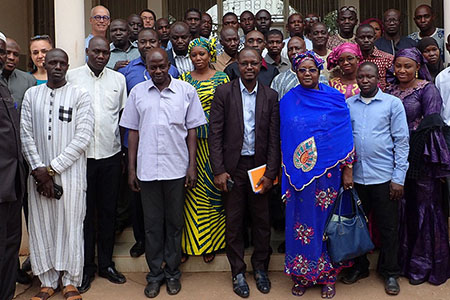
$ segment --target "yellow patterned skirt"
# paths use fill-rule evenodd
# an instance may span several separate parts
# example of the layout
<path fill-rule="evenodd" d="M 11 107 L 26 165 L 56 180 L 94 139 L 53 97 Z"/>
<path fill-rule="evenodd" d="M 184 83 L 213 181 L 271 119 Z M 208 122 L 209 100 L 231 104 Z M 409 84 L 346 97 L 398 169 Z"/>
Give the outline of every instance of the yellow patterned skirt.
<path fill-rule="evenodd" d="M 214 185 L 214 178 L 209 159 L 209 151 L 207 139 L 202 138 L 198 138 L 197 147 L 197 156 L 196 156 L 198 176 L 197 184 L 196 188 L 186 191 L 186 197 L 184 211 L 185 224 L 182 237 L 182 247 L 183 253 L 190 255 L 199 255 L 211 253 L 219 250 L 225 248 L 225 214 L 220 192 Z"/>

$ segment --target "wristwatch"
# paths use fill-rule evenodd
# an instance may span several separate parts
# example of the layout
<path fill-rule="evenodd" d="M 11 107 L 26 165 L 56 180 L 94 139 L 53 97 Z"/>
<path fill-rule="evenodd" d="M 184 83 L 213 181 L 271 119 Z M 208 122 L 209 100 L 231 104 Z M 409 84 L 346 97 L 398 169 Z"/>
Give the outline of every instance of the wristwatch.
<path fill-rule="evenodd" d="M 51 166 L 47 166 L 47 170 L 49 175 L 52 177 L 54 177 L 56 174 L 55 170 L 53 170 Z"/>
<path fill-rule="evenodd" d="M 349 164 L 345 165 L 347 168 L 352 169 L 353 168 L 353 164 Z"/>

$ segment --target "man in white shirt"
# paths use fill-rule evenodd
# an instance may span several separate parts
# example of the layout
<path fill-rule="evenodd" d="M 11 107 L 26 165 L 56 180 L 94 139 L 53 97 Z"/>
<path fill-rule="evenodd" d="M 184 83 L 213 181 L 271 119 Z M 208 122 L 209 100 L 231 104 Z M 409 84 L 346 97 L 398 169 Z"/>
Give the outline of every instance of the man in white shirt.
<path fill-rule="evenodd" d="M 70 71 L 66 76 L 69 82 L 87 90 L 91 97 L 95 121 L 94 136 L 87 151 L 87 206 L 84 227 L 85 250 L 83 278 L 79 291 L 86 292 L 90 287 L 90 283 L 94 278 L 97 267 L 95 263 L 95 244 L 97 240 L 97 250 L 99 275 L 114 283 L 126 283 L 125 277 L 116 270 L 112 261 L 115 233 L 115 224 L 116 208 L 119 192 L 121 168 L 121 141 L 119 131 L 119 113 L 124 108 L 126 100 L 126 88 L 125 77 L 121 74 L 105 67 L 109 59 L 110 49 L 108 42 L 102 37 L 93 37 L 90 42 L 87 50 L 88 62 L 83 66 Z M 96 235 L 95 223 L 97 223 L 98 233 Z"/>
<path fill-rule="evenodd" d="M 295 13 L 291 15 L 290 15 L 288 19 L 288 21 L 286 25 L 286 29 L 289 33 L 289 37 L 283 40 L 284 44 L 284 46 L 281 53 L 282 57 L 288 59 L 288 53 L 287 45 L 291 37 L 297 36 L 303 39 L 305 43 L 306 47 L 306 50 L 312 50 L 313 46 L 312 42 L 308 37 L 304 35 L 304 20 L 303 16 L 299 13 Z"/>

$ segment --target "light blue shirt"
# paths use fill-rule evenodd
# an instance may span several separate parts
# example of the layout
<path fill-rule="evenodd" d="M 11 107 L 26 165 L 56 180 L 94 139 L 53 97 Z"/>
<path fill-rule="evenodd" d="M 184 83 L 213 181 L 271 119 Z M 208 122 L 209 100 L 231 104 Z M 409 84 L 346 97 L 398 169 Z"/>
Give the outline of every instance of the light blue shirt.
<path fill-rule="evenodd" d="M 243 146 L 241 151 L 241 155 L 246 156 L 251 156 L 255 154 L 255 119 L 256 101 L 258 85 L 258 81 L 255 86 L 252 92 L 249 92 L 243 84 L 241 79 L 239 79 L 240 88 L 242 100 L 243 108 L 244 133 Z"/>
<path fill-rule="evenodd" d="M 346 100 L 350 111 L 356 155 L 356 162 L 353 168 L 353 178 L 355 183 L 366 185 L 370 185 L 384 183 L 390 181 L 404 186 L 406 174 L 408 168 L 409 140 L 409 133 L 405 110 L 400 98 L 384 93 L 379 89 L 374 98 L 367 105 L 361 98 L 360 94 L 351 97 Z"/>

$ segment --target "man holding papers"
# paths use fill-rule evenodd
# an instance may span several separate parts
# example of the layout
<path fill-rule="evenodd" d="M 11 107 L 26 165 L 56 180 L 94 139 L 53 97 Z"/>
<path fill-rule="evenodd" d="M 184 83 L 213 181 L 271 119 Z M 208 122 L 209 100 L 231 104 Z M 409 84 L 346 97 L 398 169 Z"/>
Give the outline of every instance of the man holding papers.
<path fill-rule="evenodd" d="M 217 87 L 210 113 L 209 140 L 210 158 L 214 176 L 214 183 L 223 193 L 224 204 L 227 218 L 226 227 L 227 256 L 231 266 L 233 279 L 233 290 L 240 296 L 245 298 L 249 296 L 249 288 L 245 279 L 246 265 L 244 261 L 244 219 L 247 206 L 251 216 L 252 226 L 252 238 L 254 250 L 251 260 L 257 287 L 263 293 L 268 293 L 270 289 L 270 283 L 267 273 L 271 250 L 270 241 L 269 192 L 280 169 L 279 112 L 277 93 L 268 87 L 258 83 L 257 79 L 261 66 L 261 56 L 255 49 L 245 48 L 238 54 L 238 61 L 241 77 L 221 86 Z M 253 192 L 247 171 L 266 164 L 266 170 L 257 185 L 262 185 L 262 189 L 257 195 Z"/>

